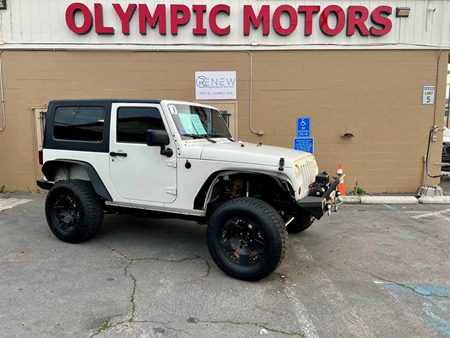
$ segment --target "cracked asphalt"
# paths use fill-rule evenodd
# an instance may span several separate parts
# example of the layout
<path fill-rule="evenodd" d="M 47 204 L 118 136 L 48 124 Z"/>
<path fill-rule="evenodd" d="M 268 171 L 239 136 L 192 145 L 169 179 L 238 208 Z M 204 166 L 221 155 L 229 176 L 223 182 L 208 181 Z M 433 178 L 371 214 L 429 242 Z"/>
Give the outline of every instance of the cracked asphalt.
<path fill-rule="evenodd" d="M 33 201 L 0 212 L 0 337 L 287 337 L 450 337 L 450 205 L 344 205 L 339 212 L 316 223 L 303 234 L 290 236 L 287 253 L 281 266 L 268 278 L 256 283 L 238 281 L 224 275 L 210 259 L 206 245 L 206 227 L 192 222 L 167 219 L 153 219 L 124 215 L 107 215 L 102 233 L 91 241 L 76 245 L 61 242 L 54 237 L 47 226 L 43 209 L 45 194 L 10 194 L 10 198 L 29 199 Z"/>

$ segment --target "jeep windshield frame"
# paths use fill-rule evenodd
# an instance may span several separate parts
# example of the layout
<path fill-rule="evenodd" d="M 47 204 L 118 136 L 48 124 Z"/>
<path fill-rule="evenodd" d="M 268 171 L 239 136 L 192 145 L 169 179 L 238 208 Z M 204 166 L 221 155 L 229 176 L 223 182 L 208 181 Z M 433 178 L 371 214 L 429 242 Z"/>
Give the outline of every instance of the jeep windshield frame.
<path fill-rule="evenodd" d="M 199 105 L 178 103 L 170 103 L 168 107 L 177 130 L 182 139 L 205 139 L 209 140 L 212 138 L 226 138 L 232 141 L 232 137 L 225 120 L 219 110 Z"/>

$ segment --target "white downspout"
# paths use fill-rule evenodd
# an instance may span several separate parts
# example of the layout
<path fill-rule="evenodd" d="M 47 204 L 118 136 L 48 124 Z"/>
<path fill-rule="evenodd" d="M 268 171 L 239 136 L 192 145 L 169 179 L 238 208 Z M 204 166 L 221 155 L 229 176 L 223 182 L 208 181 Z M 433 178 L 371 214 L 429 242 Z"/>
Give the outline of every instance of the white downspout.
<path fill-rule="evenodd" d="M 258 130 L 258 131 L 253 128 L 252 121 L 252 117 L 253 103 L 252 105 L 253 97 L 253 59 L 252 55 L 250 51 L 243 51 L 248 54 L 250 58 L 250 67 L 249 92 L 249 128 L 252 133 L 259 136 L 263 136 L 264 135 L 264 131 L 262 130 Z"/>
<path fill-rule="evenodd" d="M 6 115 L 5 108 L 4 89 L 3 78 L 2 61 L 1 57 L 2 55 L 3 51 L 4 50 L 0 51 L 0 95 L 2 110 L 2 125 L 0 128 L 0 132 L 4 131 L 6 127 Z"/>

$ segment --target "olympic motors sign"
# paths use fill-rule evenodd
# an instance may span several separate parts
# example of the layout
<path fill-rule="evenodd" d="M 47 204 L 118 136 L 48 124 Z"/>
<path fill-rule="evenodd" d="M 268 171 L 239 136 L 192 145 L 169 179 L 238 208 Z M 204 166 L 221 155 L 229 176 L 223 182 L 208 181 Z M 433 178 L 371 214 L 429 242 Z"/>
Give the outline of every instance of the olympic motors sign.
<path fill-rule="evenodd" d="M 153 34 L 161 36 L 176 36 L 183 31 L 198 37 L 211 35 L 216 36 L 236 35 L 245 36 L 256 34 L 264 37 L 273 34 L 280 36 L 289 36 L 298 35 L 306 37 L 317 34 L 328 36 L 344 35 L 350 37 L 356 35 L 363 37 L 381 37 L 387 35 L 392 29 L 392 7 L 387 5 L 381 5 L 371 9 L 365 6 L 357 5 L 344 6 L 335 4 L 325 5 L 294 5 L 290 4 L 262 5 L 255 5 L 249 4 L 240 6 L 224 4 L 209 5 L 203 4 L 157 4 L 151 5 L 140 3 L 130 3 L 126 4 L 116 3 L 104 5 L 98 2 L 88 5 L 78 2 L 68 4 L 65 14 L 66 25 L 69 30 L 77 35 L 95 34 L 100 35 L 120 35 L 127 36 L 133 31 L 142 36 Z M 232 18 L 239 15 L 239 21 Z"/>

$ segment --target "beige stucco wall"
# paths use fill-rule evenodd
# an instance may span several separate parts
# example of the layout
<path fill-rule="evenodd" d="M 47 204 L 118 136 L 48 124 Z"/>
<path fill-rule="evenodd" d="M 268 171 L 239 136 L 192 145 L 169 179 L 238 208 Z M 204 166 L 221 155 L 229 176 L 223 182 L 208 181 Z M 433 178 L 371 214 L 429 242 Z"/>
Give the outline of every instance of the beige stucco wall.
<path fill-rule="evenodd" d="M 248 115 L 250 64 L 249 55 L 244 52 L 170 52 L 5 51 L 1 54 L 7 121 L 6 131 L 0 133 L 0 186 L 5 185 L 8 190 L 34 190 L 37 168 L 32 107 L 45 105 L 50 99 L 107 97 L 134 98 L 158 98 L 194 100 L 194 72 L 201 70 L 236 70 L 238 79 L 239 138 L 243 140 L 291 147 L 296 128 L 295 123 L 297 116 L 310 116 L 312 120 L 312 133 L 316 140 L 316 155 L 321 169 L 334 173 L 338 163 L 342 163 L 347 174 L 346 183 L 348 191 L 358 181 L 359 186 L 370 192 L 415 192 L 423 180 L 423 157 L 426 152 L 428 132 L 434 122 L 434 106 L 421 106 L 422 85 L 436 82 L 438 51 L 313 51 L 253 52 L 253 104 L 254 128 L 266 131 L 263 137 L 254 136 L 249 130 Z M 442 124 L 448 51 L 440 58 L 437 123 Z M 433 163 L 439 162 L 441 148 L 435 145 Z M 349 131 L 355 137 L 346 140 L 341 135 Z M 433 172 L 437 173 L 438 167 L 434 165 Z"/>

